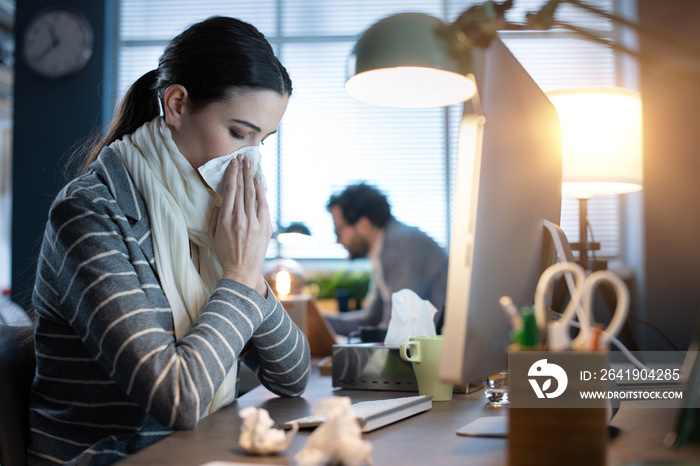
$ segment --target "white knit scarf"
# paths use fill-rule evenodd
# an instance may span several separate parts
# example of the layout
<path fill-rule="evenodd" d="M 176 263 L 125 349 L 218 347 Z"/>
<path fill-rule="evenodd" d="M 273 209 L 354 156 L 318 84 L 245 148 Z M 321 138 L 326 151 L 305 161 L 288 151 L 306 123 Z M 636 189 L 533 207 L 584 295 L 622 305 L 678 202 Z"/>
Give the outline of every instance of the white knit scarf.
<path fill-rule="evenodd" d="M 163 117 L 158 117 L 138 128 L 134 133 L 110 144 L 110 148 L 115 151 L 130 174 L 137 188 L 144 199 L 149 212 L 156 265 L 163 290 L 172 310 L 176 339 L 180 338 L 198 317 L 200 309 L 205 305 L 214 287 L 222 275 L 221 267 L 211 247 L 207 232 L 210 217 L 216 204 L 212 196 L 191 165 L 179 150 Z M 219 409 L 234 400 L 238 364 L 234 364 L 202 417 Z M 199 258 L 198 268 L 193 262 L 192 257 Z M 190 254 L 190 249 L 198 249 Z"/>

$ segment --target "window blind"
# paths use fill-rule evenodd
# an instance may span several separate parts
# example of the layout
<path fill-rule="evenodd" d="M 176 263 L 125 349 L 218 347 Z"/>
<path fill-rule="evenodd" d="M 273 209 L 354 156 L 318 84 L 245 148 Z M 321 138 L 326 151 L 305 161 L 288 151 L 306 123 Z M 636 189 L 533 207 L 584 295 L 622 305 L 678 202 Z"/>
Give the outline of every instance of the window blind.
<path fill-rule="evenodd" d="M 444 246 L 448 247 L 456 150 L 461 107 L 411 110 L 374 107 L 351 99 L 344 90 L 347 57 L 360 33 L 380 18 L 403 11 L 420 11 L 452 21 L 475 1 L 460 0 L 353 0 L 242 0 L 232 1 L 148 0 L 120 0 L 118 9 L 117 98 L 121 97 L 131 83 L 148 70 L 153 69 L 168 40 L 190 24 L 215 14 L 233 16 L 252 23 L 268 38 L 293 79 L 294 91 L 277 136 L 268 138 L 262 150 L 273 224 L 284 226 L 297 221 L 307 224 L 314 239 L 302 246 L 285 246 L 280 251 L 273 241 L 267 255 L 300 258 L 345 258 L 346 251 L 335 243 L 332 221 L 325 207 L 328 197 L 350 183 L 364 181 L 374 184 L 387 193 L 394 215 L 401 221 L 419 227 Z M 575 86 L 614 86 L 617 78 L 613 53 L 604 47 L 575 38 L 565 31 L 501 32 L 504 41 L 544 91 Z M 598 256 L 615 257 L 620 252 L 619 197 L 610 196 L 591 199 L 588 212 L 597 240 L 605 246 Z M 610 23 L 571 7 L 562 6 L 556 18 L 612 35 Z M 571 241 L 578 241 L 578 203 L 564 199 L 562 225 Z M 519 0 L 507 15 L 511 21 L 523 22 L 525 12 L 539 9 L 544 0 Z M 600 0 L 588 2 L 611 12 L 613 0 Z"/>

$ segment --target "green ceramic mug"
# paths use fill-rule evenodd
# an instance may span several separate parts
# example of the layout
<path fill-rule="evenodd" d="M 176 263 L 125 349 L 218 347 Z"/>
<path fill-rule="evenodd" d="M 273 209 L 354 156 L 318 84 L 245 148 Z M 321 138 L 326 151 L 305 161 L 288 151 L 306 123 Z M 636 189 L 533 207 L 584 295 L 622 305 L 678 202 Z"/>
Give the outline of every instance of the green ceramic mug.
<path fill-rule="evenodd" d="M 404 360 L 412 363 L 414 371 L 417 381 L 420 395 L 431 395 L 434 401 L 448 401 L 452 399 L 453 385 L 441 382 L 439 378 L 439 370 L 442 345 L 442 336 L 417 336 L 415 337 L 410 337 L 408 342 L 403 343 L 400 347 L 400 357 Z"/>

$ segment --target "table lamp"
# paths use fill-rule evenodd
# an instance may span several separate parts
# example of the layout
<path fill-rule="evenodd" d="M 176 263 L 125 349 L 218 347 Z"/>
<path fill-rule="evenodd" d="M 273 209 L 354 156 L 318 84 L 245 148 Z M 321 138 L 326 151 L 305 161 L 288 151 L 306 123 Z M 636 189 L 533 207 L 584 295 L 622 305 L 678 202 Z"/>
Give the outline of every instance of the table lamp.
<path fill-rule="evenodd" d="M 642 189 L 643 174 L 642 163 L 642 130 L 641 101 L 638 93 L 632 90 L 617 88 L 572 88 L 552 91 L 546 93 L 559 112 L 562 135 L 563 165 L 563 193 L 575 195 L 579 202 L 579 241 L 571 244 L 572 249 L 579 252 L 578 261 L 586 270 L 606 269 L 606 261 L 589 258 L 589 252 L 599 250 L 601 244 L 589 241 L 588 234 L 590 227 L 587 214 L 587 201 L 595 194 L 622 194 Z"/>
<path fill-rule="evenodd" d="M 292 259 L 277 258 L 266 263 L 263 269 L 263 275 L 275 294 L 280 299 L 289 296 L 302 294 L 302 290 L 306 282 L 304 269 L 298 262 Z"/>
<path fill-rule="evenodd" d="M 292 222 L 288 226 L 279 228 L 274 233 L 271 239 L 277 243 L 277 257 L 265 263 L 263 274 L 277 296 L 300 295 L 305 284 L 305 272 L 301 264 L 294 259 L 281 257 L 281 249 L 283 244 L 290 245 L 297 245 L 307 242 L 311 237 L 311 233 L 308 227 L 304 223 L 298 222 Z"/>

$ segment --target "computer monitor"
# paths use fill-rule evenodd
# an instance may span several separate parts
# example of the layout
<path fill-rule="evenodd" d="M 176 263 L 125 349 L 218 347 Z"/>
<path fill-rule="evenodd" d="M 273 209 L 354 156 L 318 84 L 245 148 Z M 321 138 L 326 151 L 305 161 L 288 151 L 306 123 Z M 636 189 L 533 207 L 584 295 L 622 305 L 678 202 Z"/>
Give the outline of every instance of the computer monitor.
<path fill-rule="evenodd" d="M 545 246 L 549 237 L 543 226 L 543 219 L 559 224 L 561 207 L 562 163 L 560 127 L 557 112 L 544 93 L 501 41 L 496 39 L 485 49 L 476 49 L 474 57 L 478 95 L 466 103 L 461 128 L 456 177 L 456 184 L 443 333 L 444 337 L 440 376 L 443 381 L 463 385 L 498 372 L 506 368 L 510 328 L 509 321 L 498 303 L 501 296 L 509 296 L 518 307 L 532 305 L 537 281 L 541 273 L 555 259 Z"/>

